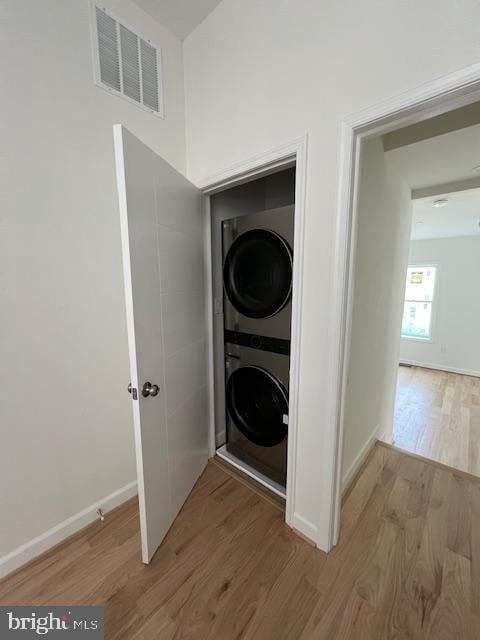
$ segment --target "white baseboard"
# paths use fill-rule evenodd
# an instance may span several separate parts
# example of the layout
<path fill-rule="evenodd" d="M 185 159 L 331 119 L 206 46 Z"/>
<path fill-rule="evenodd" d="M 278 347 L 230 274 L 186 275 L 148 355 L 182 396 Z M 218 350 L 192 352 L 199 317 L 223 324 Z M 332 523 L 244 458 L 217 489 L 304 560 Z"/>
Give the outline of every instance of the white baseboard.
<path fill-rule="evenodd" d="M 401 359 L 399 364 L 407 365 L 436 370 L 460 374 L 475 377 L 480 377 L 480 371 L 471 370 L 452 367 L 445 365 L 434 364 L 430 363 L 426 363 L 414 360 Z"/>
<path fill-rule="evenodd" d="M 312 543 L 316 545 L 318 540 L 318 528 L 312 523 L 308 520 L 301 516 L 297 513 L 293 513 L 293 521 L 292 525 L 294 529 L 310 540 Z"/>
<path fill-rule="evenodd" d="M 0 559 L 0 578 L 1 578 L 43 553 L 94 521 L 99 518 L 96 512 L 100 507 L 105 514 L 137 494 L 137 482 L 134 481 L 105 497 L 100 499 L 94 504 L 86 508 L 37 537 L 22 545 Z"/>
<path fill-rule="evenodd" d="M 355 475 L 373 446 L 377 439 L 383 439 L 385 431 L 378 424 L 373 430 L 367 440 L 354 459 L 350 466 L 344 474 L 342 480 L 342 493 L 344 492 Z"/>

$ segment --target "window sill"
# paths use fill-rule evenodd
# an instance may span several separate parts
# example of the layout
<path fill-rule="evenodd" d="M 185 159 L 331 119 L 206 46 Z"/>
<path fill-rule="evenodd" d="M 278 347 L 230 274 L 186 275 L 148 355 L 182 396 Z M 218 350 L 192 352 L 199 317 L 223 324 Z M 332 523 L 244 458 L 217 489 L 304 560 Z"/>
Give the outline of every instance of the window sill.
<path fill-rule="evenodd" d="M 432 337 L 428 338 L 409 336 L 405 336 L 401 335 L 401 339 L 403 340 L 417 342 L 428 343 L 432 343 L 433 341 Z"/>

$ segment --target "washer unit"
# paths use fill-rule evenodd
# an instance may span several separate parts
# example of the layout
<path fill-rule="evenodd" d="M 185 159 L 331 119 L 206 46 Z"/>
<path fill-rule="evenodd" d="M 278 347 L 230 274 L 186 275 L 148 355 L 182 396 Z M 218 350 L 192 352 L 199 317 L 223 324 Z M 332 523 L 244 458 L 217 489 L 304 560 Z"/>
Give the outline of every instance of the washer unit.
<path fill-rule="evenodd" d="M 224 314 L 225 330 L 260 336 L 290 340 L 291 324 L 291 305 L 294 223 L 294 206 L 279 208 L 223 221 L 223 248 Z"/>
<path fill-rule="evenodd" d="M 288 396 L 290 353 L 292 274 L 293 264 L 294 206 L 275 209 L 223 221 L 224 338 L 226 366 L 226 451 L 282 491 L 286 485 L 288 418 Z"/>
<path fill-rule="evenodd" d="M 270 352 L 264 348 L 275 348 L 275 340 L 266 338 L 264 342 L 264 347 L 260 349 L 231 343 L 225 343 L 227 435 L 226 450 L 236 458 L 278 485 L 281 490 L 286 486 L 287 454 L 289 355 Z"/>

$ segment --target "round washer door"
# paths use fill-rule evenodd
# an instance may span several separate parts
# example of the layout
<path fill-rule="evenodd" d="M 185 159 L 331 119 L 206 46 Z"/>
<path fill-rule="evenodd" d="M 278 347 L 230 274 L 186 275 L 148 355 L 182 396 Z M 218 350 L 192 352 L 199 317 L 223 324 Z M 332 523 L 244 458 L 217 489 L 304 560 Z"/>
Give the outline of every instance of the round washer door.
<path fill-rule="evenodd" d="M 224 284 L 226 293 L 231 303 L 237 311 L 248 317 L 255 318 L 266 318 L 275 315 L 286 305 L 291 296 L 292 284 L 292 252 L 287 242 L 279 235 L 271 230 L 255 229 L 246 232 L 238 237 L 232 244 L 227 254 L 224 264 Z"/>
<path fill-rule="evenodd" d="M 288 414 L 288 394 L 283 385 L 272 375 L 267 371 L 259 367 L 245 366 L 234 371 L 227 382 L 226 397 L 227 409 L 236 426 L 245 437 L 255 444 L 268 447 L 277 445 L 283 441 L 287 435 L 287 427 L 284 423 L 283 416 Z"/>

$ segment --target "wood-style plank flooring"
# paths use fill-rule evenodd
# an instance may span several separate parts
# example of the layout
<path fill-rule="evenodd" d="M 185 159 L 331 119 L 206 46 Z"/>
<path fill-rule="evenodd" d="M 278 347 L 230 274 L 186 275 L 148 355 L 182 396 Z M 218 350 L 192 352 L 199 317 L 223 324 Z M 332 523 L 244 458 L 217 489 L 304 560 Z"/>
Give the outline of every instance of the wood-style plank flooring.
<path fill-rule="evenodd" d="M 394 426 L 394 442 L 397 447 L 480 477 L 480 378 L 416 367 L 399 367 Z"/>
<path fill-rule="evenodd" d="M 210 462 L 149 567 L 140 563 L 137 504 L 131 501 L 23 569 L 0 582 L 0 604 L 99 604 L 105 606 L 107 638 L 141 640 L 205 639 L 292 640 L 386 640 L 390 639 L 477 640 L 480 636 L 480 482 L 414 458 L 377 444 L 343 504 L 341 542 L 328 556 L 303 541 L 284 524 L 282 510 Z"/>

